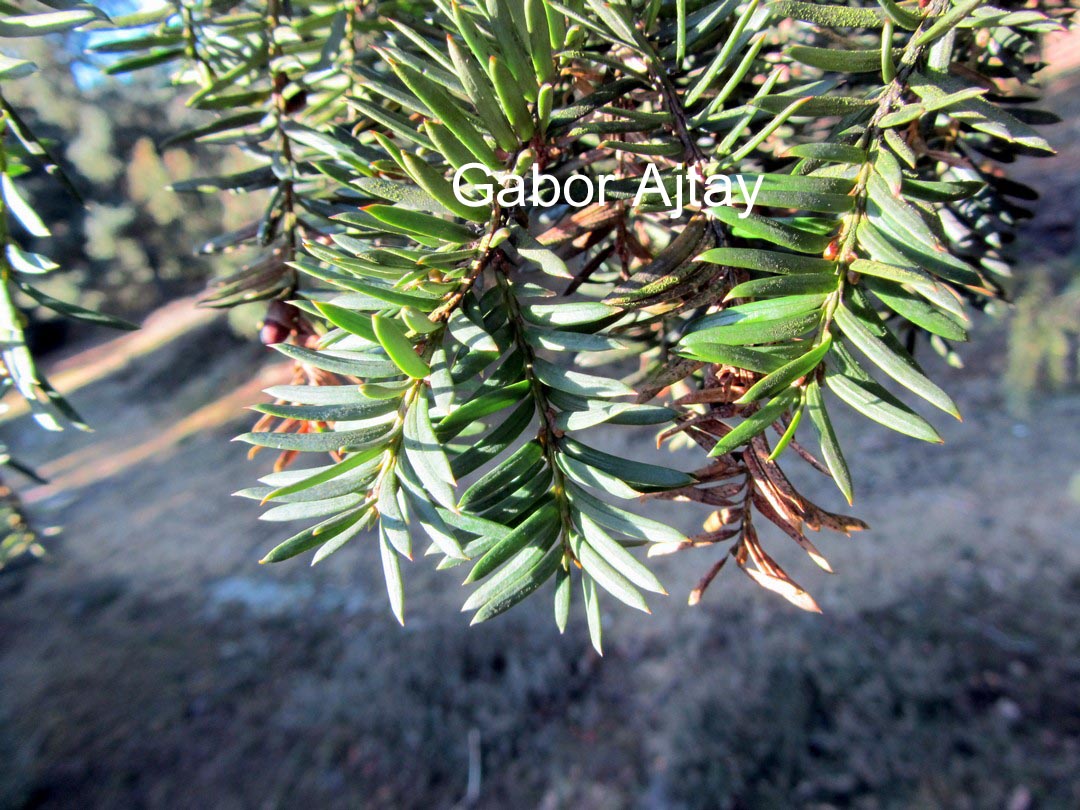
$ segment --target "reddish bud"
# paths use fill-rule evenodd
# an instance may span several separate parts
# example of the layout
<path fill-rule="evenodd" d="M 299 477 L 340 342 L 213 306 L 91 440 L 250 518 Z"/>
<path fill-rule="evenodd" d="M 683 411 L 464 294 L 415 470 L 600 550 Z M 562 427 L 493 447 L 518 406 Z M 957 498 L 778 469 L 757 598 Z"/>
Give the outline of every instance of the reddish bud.
<path fill-rule="evenodd" d="M 266 320 L 260 330 L 260 341 L 265 345 L 272 345 L 281 343 L 288 339 L 291 330 L 279 322 L 270 320 Z"/>

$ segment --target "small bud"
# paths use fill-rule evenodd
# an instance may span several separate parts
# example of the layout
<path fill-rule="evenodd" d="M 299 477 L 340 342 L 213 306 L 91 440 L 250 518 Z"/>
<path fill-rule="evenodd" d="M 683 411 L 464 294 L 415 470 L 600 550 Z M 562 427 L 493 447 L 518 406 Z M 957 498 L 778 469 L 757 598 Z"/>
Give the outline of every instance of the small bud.
<path fill-rule="evenodd" d="M 286 341 L 290 334 L 290 330 L 278 321 L 267 320 L 262 325 L 259 336 L 261 342 L 265 345 L 274 345 Z"/>

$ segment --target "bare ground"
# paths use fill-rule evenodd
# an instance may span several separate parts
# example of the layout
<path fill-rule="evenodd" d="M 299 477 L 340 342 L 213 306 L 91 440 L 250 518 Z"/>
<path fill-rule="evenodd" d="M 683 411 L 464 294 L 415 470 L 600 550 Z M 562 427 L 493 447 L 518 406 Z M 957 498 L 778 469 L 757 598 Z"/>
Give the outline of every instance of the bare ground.
<path fill-rule="evenodd" d="M 857 483 L 856 509 L 874 531 L 821 542 L 838 573 L 827 578 L 775 536 L 771 545 L 825 608 L 824 616 L 802 615 L 733 572 L 724 572 L 699 608 L 687 609 L 683 598 L 711 557 L 668 557 L 659 570 L 673 597 L 658 601 L 650 618 L 613 610 L 603 661 L 589 650 L 581 620 L 559 638 L 546 599 L 536 599 L 490 624 L 468 629 L 454 575 L 433 574 L 422 561 L 407 569 L 409 623 L 401 630 L 385 608 L 376 552 L 361 540 L 313 570 L 299 562 L 269 569 L 255 564 L 283 527 L 257 522 L 257 507 L 228 497 L 267 467 L 227 441 L 250 423 L 241 407 L 280 372 L 256 350 L 233 339 L 223 324 L 172 311 L 169 322 L 193 317 L 185 334 L 129 346 L 129 362 L 79 378 L 75 402 L 99 431 L 91 436 L 46 437 L 18 426 L 11 440 L 54 481 L 27 494 L 36 525 L 63 524 L 45 562 L 0 574 L 0 807 L 57 807 L 449 807 L 462 805 L 470 763 L 482 766 L 478 806 L 590 807 L 1080 807 L 1080 507 L 1074 495 L 1080 473 L 1080 399 L 1071 394 L 1041 401 L 1027 422 L 1008 416 L 1001 393 L 1002 335 L 988 325 L 951 380 L 966 421 L 944 427 L 944 447 L 921 445 L 852 417 L 840 425 Z M 1057 96 L 1068 121 L 1055 130 L 1064 151 L 1046 204 L 1048 227 L 1031 237 L 1020 255 L 1075 255 L 1079 96 Z M 649 433 L 606 435 L 606 447 L 644 458 L 654 454 Z M 808 493 L 839 505 L 831 484 L 810 471 L 800 481 Z M 702 515 L 657 504 L 663 516 L 691 530 Z M 1049 163 L 1023 169 L 1041 183 Z"/>

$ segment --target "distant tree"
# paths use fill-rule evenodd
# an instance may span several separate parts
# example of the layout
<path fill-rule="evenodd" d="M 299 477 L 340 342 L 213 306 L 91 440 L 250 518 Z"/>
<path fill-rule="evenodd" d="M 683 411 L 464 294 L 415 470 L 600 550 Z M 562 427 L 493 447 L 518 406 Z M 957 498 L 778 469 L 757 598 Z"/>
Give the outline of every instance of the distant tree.
<path fill-rule="evenodd" d="M 413 558 L 411 526 L 424 530 L 439 568 L 467 566 L 473 622 L 491 618 L 547 585 L 560 629 L 567 624 L 576 579 L 595 647 L 601 649 L 599 593 L 648 611 L 643 592 L 665 592 L 655 575 L 629 550 L 647 544 L 649 557 L 698 547 L 720 551 L 689 599 L 694 604 L 727 561 L 805 610 L 818 606 L 763 548 L 757 526 L 773 523 L 829 571 L 805 530 L 856 531 L 864 524 L 814 505 L 795 489 L 777 462 L 795 456 L 832 478 L 849 502 L 855 489 L 830 415 L 839 402 L 895 431 L 932 443 L 941 441 L 932 424 L 881 383 L 887 378 L 950 416 L 960 416 L 951 398 L 912 358 L 923 343 L 947 358 L 967 338 L 970 312 L 1000 298 L 1008 270 L 1003 252 L 1033 192 L 1004 176 L 1016 156 L 1052 153 L 1037 127 L 1054 119 L 1032 107 L 1040 34 L 1060 28 L 1064 7 L 1042 2 L 997 6 L 976 0 L 831 5 L 793 0 L 506 0 L 185 2 L 117 20 L 81 4 L 31 15 L 30 2 L 6 4 L 0 36 L 113 28 L 92 47 L 113 75 L 170 66 L 174 85 L 193 89 L 186 103 L 207 117 L 169 142 L 230 145 L 249 161 L 240 171 L 174 183 L 176 192 L 264 192 L 260 216 L 207 242 L 207 252 L 242 251 L 249 263 L 215 282 L 205 300 L 216 307 L 267 301 L 263 339 L 295 363 L 294 384 L 272 388 L 260 422 L 242 440 L 280 452 L 275 472 L 244 495 L 275 504 L 265 518 L 315 522 L 265 555 L 273 563 L 313 550 L 316 562 L 375 528 L 392 610 L 404 618 L 400 560 Z M 48 232 L 14 182 L 34 161 L 55 164 L 5 103 L 3 327 L 7 377 L 47 427 L 79 419 L 38 373 L 23 344 L 17 293 L 78 317 L 109 320 L 42 296 L 36 280 L 52 263 L 25 248 L 26 236 L 44 240 Z M 583 434 L 601 425 L 656 425 L 659 440 L 706 454 L 697 469 L 686 473 L 597 450 Z M 490 171 L 528 179 L 536 168 L 551 176 L 562 194 L 605 175 L 610 201 L 545 207 L 507 194 L 481 195 Z M 711 508 L 702 532 L 692 537 L 612 502 L 645 498 L 698 502 Z M 701 204 L 692 191 L 712 175 L 742 176 L 729 196 Z M 3 84 L 33 70 L 28 62 L 4 58 Z M 146 206 L 156 225 L 169 227 L 173 202 Z M 303 453 L 323 457 L 324 466 L 285 469 Z M 128 191 L 148 195 L 143 171 L 129 172 Z M 154 175 L 164 175 L 144 144 L 135 153 Z M 696 202 L 674 219 L 669 195 Z M 462 196 L 452 182 L 458 174 L 475 187 Z"/>

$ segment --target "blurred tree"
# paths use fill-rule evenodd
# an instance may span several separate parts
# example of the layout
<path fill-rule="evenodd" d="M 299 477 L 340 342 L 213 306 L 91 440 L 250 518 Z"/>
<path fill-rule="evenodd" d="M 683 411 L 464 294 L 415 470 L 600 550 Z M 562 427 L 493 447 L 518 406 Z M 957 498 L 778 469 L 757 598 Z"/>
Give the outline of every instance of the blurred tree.
<path fill-rule="evenodd" d="M 49 247 L 61 270 L 50 277 L 43 289 L 94 308 L 108 301 L 113 312 L 135 319 L 176 295 L 191 294 L 203 287 L 212 269 L 194 253 L 197 247 L 219 232 L 223 223 L 246 219 L 258 204 L 251 199 L 203 196 L 183 201 L 170 188 L 170 183 L 199 174 L 231 171 L 243 157 L 215 147 L 172 148 L 161 154 L 157 148 L 179 129 L 192 125 L 196 117 L 168 88 L 164 72 L 141 73 L 106 81 L 87 70 L 100 68 L 84 55 L 88 36 L 72 34 L 60 40 L 66 47 L 56 47 L 53 40 L 19 39 L 17 52 L 39 66 L 36 74 L 3 87 L 5 96 L 42 140 L 61 145 L 64 168 L 86 204 L 81 208 L 65 187 L 38 170 L 22 181 L 44 220 L 55 223 Z M 39 309 L 34 317 L 50 317 Z"/>

